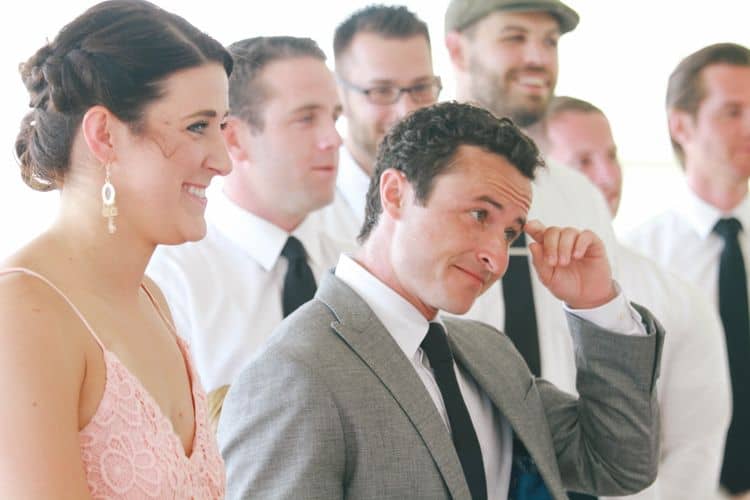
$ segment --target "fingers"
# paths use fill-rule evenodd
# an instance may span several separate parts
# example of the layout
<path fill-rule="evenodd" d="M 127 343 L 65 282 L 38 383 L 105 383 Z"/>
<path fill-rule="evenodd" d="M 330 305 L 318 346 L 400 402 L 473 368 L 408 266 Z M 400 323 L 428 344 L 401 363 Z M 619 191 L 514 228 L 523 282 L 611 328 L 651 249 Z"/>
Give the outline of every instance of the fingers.
<path fill-rule="evenodd" d="M 574 247 L 579 247 L 580 236 L 584 233 L 580 233 L 576 230 L 571 228 L 566 228 L 560 232 L 557 251 L 557 260 L 560 265 L 564 266 L 568 265 L 575 256 L 573 253 Z"/>
<path fill-rule="evenodd" d="M 539 221 L 535 219 L 526 222 L 524 226 L 524 232 L 530 236 L 534 241 L 541 242 L 543 241 L 544 232 L 546 227 Z"/>
<path fill-rule="evenodd" d="M 578 259 L 583 258 L 592 246 L 597 240 L 597 238 L 594 233 L 588 230 L 585 230 L 580 233 L 575 242 L 573 250 L 573 258 Z"/>
<path fill-rule="evenodd" d="M 535 220 L 527 223 L 524 231 L 539 244 L 538 255 L 530 248 L 534 260 L 549 266 L 567 266 L 571 261 L 582 259 L 597 240 L 593 232 L 587 230 L 581 231 L 574 228 L 545 227 L 541 222 Z"/>
<path fill-rule="evenodd" d="M 554 268 L 546 263 L 544 258 L 542 244 L 533 241 L 528 247 L 532 257 L 532 262 L 539 278 L 542 284 L 546 286 L 548 285 L 554 270 Z"/>

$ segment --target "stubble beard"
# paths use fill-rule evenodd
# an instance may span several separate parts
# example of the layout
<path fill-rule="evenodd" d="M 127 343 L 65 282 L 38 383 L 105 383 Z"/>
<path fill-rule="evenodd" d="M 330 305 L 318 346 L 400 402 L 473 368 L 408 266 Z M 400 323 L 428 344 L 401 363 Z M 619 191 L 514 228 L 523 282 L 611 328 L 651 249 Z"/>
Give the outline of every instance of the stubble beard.
<path fill-rule="evenodd" d="M 551 98 L 551 92 L 544 96 L 526 98 L 511 95 L 510 82 L 513 72 L 508 72 L 504 75 L 493 74 L 473 59 L 470 63 L 469 71 L 471 75 L 471 91 L 473 100 L 491 112 L 497 117 L 509 117 L 518 127 L 527 128 L 541 121 L 545 114 Z"/>
<path fill-rule="evenodd" d="M 379 139 L 375 135 L 375 130 L 371 131 L 367 127 L 351 121 L 350 120 L 348 134 L 352 144 L 358 151 L 360 155 L 364 155 L 374 164 L 377 151 L 377 147 L 379 143 Z"/>

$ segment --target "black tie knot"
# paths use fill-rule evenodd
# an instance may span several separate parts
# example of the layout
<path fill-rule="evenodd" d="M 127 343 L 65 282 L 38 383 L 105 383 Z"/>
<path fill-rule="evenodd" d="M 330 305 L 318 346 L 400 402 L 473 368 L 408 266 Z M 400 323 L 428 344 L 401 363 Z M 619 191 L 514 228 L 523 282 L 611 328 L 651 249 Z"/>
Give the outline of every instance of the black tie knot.
<path fill-rule="evenodd" d="M 290 235 L 282 251 L 282 256 L 287 259 L 288 266 L 284 280 L 284 284 L 282 292 L 282 307 L 284 318 L 290 314 L 300 306 L 313 298 L 316 291 L 316 285 L 314 275 L 306 257 L 306 253 L 303 244 L 296 238 Z"/>
<path fill-rule="evenodd" d="M 723 218 L 718 221 L 713 230 L 726 241 L 732 240 L 736 240 L 738 234 L 742 229 L 742 223 L 737 219 L 733 217 L 731 218 Z"/>
<path fill-rule="evenodd" d="M 421 344 L 421 346 L 433 366 L 439 363 L 452 363 L 453 359 L 452 353 L 447 341 L 447 337 L 443 328 L 439 323 L 430 322 L 428 332 Z"/>
<path fill-rule="evenodd" d="M 298 239 L 293 236 L 289 236 L 282 250 L 281 255 L 285 257 L 289 261 L 294 261 L 302 259 L 306 259 L 306 255 L 304 247 L 302 243 Z"/>

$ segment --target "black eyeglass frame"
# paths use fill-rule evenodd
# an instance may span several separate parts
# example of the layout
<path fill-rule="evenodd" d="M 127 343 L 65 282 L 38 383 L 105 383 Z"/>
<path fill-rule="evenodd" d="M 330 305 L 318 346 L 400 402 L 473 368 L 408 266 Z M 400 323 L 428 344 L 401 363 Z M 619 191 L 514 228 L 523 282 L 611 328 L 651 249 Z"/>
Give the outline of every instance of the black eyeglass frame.
<path fill-rule="evenodd" d="M 372 103 L 378 105 L 391 105 L 397 103 L 401 98 L 404 93 L 407 93 L 412 100 L 418 104 L 424 104 L 433 100 L 437 100 L 442 90 L 442 82 L 440 76 L 434 76 L 428 81 L 422 82 L 406 87 L 400 87 L 393 85 L 377 85 L 367 88 L 361 87 L 338 76 L 337 81 L 344 87 L 362 94 Z M 375 90 L 391 89 L 396 91 L 391 98 L 383 101 L 373 97 Z M 415 98 L 416 92 L 425 86 L 433 89 L 434 95 L 424 99 Z"/>

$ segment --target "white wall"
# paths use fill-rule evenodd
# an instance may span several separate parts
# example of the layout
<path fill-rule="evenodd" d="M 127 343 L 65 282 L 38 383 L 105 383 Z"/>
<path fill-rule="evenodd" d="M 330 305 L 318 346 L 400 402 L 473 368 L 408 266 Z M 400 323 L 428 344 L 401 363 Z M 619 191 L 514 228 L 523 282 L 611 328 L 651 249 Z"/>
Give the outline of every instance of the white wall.
<path fill-rule="evenodd" d="M 625 169 L 625 194 L 616 226 L 621 230 L 631 227 L 661 208 L 681 176 L 672 158 L 666 128 L 663 107 L 666 79 L 678 60 L 710 42 L 731 41 L 750 46 L 750 3 L 746 0 L 714 0 L 710 2 L 678 0 L 569 0 L 568 4 L 579 11 L 582 21 L 576 31 L 563 37 L 560 46 L 561 71 L 557 92 L 590 100 L 601 107 L 610 117 Z M 17 72 L 17 66 L 76 15 L 95 2 L 69 0 L 65 2 L 21 2 L 6 10 L 0 22 L 3 44 L 0 54 L 0 107 L 5 111 L 0 130 L 0 256 L 7 254 L 41 230 L 53 218 L 57 196 L 53 193 L 36 193 L 25 187 L 20 179 L 13 154 L 13 144 L 28 98 Z M 361 0 L 292 0 L 258 1 L 214 0 L 210 2 L 187 2 L 183 0 L 158 0 L 158 4 L 183 16 L 224 43 L 251 36 L 283 34 L 313 37 L 330 56 L 333 29 L 354 10 L 372 2 Z M 443 16 L 447 0 L 412 0 L 402 1 L 430 25 L 436 71 L 445 82 L 444 99 L 453 96 L 453 78 L 443 44 Z"/>

